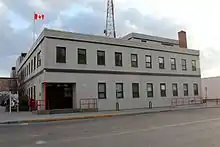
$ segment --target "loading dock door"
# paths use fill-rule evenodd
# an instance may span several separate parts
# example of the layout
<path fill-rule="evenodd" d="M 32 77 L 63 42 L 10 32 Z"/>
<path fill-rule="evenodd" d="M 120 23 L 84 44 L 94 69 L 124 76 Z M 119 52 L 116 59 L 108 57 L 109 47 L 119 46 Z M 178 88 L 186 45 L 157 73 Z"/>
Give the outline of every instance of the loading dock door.
<path fill-rule="evenodd" d="M 49 103 L 49 108 L 52 109 L 72 109 L 73 107 L 73 84 L 61 83 L 47 83 L 46 90 L 46 98 Z"/>

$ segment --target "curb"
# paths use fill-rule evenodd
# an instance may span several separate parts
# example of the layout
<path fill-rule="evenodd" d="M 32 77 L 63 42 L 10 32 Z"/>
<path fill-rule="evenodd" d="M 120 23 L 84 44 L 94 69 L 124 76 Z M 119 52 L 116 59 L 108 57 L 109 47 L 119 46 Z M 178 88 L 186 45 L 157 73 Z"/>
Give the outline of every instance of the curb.
<path fill-rule="evenodd" d="M 166 112 L 177 111 L 184 111 L 196 109 L 200 109 L 213 108 L 220 108 L 219 106 L 213 106 L 211 107 L 202 107 L 186 108 L 174 109 L 160 110 L 156 111 L 142 112 L 136 112 L 116 114 L 106 114 L 96 115 L 80 116 L 64 117 L 48 118 L 46 118 L 30 119 L 26 120 L 10 121 L 0 122 L 0 125 L 7 124 L 17 124 L 28 123 L 32 123 L 49 122 L 61 121 L 74 120 L 83 119 L 100 118 L 105 118 L 119 116 L 127 116 L 138 115 L 154 113 Z"/>

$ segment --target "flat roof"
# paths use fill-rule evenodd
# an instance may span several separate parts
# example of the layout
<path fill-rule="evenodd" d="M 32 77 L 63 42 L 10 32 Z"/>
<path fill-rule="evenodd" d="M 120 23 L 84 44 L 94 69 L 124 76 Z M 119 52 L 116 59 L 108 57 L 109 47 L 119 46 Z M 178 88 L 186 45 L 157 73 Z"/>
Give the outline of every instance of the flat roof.
<path fill-rule="evenodd" d="M 179 45 L 179 41 L 174 39 L 167 38 L 155 36 L 149 35 L 139 33 L 135 33 L 134 32 L 130 33 L 126 35 L 123 37 L 122 38 L 122 39 L 126 39 L 127 40 L 133 38 L 146 40 L 158 42 L 165 43 L 169 43 L 177 45 Z"/>

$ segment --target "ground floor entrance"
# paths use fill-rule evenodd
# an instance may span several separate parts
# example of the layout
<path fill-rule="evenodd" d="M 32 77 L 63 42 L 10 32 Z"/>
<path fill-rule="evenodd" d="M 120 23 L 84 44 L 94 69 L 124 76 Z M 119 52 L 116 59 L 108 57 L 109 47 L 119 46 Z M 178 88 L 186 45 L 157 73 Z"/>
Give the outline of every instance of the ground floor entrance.
<path fill-rule="evenodd" d="M 74 93 L 75 90 L 72 88 L 75 88 L 75 84 L 69 83 L 47 83 L 45 84 L 46 96 L 45 94 L 46 98 L 47 108 L 51 110 L 52 109 L 73 109 L 73 105 Z"/>

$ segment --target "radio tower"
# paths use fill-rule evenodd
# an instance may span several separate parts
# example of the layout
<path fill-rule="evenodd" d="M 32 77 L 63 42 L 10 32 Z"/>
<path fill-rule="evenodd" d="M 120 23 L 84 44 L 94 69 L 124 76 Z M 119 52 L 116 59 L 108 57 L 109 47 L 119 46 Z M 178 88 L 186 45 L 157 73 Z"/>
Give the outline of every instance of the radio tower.
<path fill-rule="evenodd" d="M 114 15 L 114 5 L 113 0 L 108 0 L 107 5 L 107 12 L 106 23 L 106 27 L 104 31 L 105 35 L 105 36 L 110 37 L 116 38 L 115 24 Z"/>

